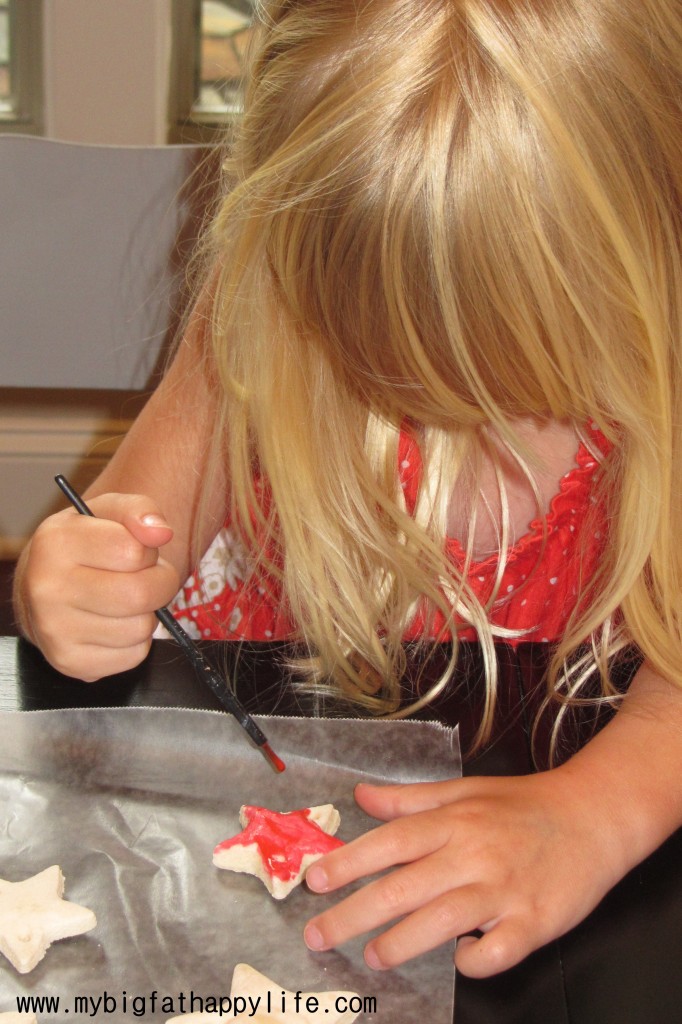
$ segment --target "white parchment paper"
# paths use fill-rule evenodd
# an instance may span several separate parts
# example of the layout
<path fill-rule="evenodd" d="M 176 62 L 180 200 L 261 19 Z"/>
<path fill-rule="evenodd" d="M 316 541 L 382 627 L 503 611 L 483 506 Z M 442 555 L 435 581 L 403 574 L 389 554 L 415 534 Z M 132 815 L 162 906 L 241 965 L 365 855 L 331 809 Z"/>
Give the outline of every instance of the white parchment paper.
<path fill-rule="evenodd" d="M 387 1024 L 450 1024 L 453 1018 L 453 947 L 444 947 L 390 972 L 372 973 L 363 962 L 364 937 L 326 954 L 311 954 L 301 941 L 305 921 L 340 897 L 313 895 L 303 884 L 284 901 L 273 901 L 259 880 L 212 867 L 214 845 L 239 831 L 238 812 L 244 802 L 283 811 L 332 801 L 341 812 L 340 838 L 347 842 L 377 824 L 356 807 L 352 792 L 357 781 L 404 782 L 448 779 L 462 774 L 457 731 L 428 722 L 380 722 L 263 717 L 257 719 L 288 770 L 277 777 L 229 716 L 215 712 L 158 708 L 123 708 L 0 713 L 0 877 L 19 882 L 53 864 L 60 864 L 66 879 L 66 898 L 94 909 L 99 923 L 91 933 L 55 943 L 32 973 L 22 976 L 0 955 L 0 1011 L 16 1009 L 16 995 L 59 996 L 59 1010 L 38 1012 L 39 1021 L 165 1021 L 170 1015 L 201 1009 L 201 1001 L 229 994 L 233 967 L 244 960 L 288 991 L 350 990 L 377 999 L 377 1010 L 359 1019 Z M 76 997 L 88 997 L 79 1012 Z"/>

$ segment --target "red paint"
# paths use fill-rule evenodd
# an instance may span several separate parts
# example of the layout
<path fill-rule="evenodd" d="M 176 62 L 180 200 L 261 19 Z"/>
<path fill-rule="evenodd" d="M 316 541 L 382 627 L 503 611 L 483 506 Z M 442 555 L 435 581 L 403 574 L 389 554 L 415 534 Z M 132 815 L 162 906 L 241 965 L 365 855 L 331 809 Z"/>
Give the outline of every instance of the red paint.
<path fill-rule="evenodd" d="M 267 871 L 274 877 L 286 882 L 299 875 L 304 855 L 322 855 L 343 845 L 342 841 L 324 832 L 310 817 L 310 810 L 307 808 L 286 813 L 275 812 L 265 808 L 245 805 L 242 810 L 248 824 L 240 834 L 219 844 L 215 849 L 215 854 L 235 846 L 256 845 Z"/>
<path fill-rule="evenodd" d="M 282 759 L 275 753 L 267 742 L 262 745 L 261 749 L 271 765 L 277 773 L 281 773 L 285 771 L 286 766 Z"/>

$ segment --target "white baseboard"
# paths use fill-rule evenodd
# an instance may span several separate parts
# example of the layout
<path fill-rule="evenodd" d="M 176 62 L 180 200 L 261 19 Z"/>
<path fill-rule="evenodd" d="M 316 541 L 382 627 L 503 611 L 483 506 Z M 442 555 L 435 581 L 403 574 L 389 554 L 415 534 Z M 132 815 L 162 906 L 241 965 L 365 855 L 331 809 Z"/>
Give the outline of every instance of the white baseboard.
<path fill-rule="evenodd" d="M 60 408 L 35 409 L 0 405 L 0 559 L 11 559 L 16 557 L 40 521 L 64 505 L 64 500 L 54 482 L 54 476 L 59 473 L 66 475 L 77 489 L 82 490 L 101 472 L 133 420 L 113 418 L 107 412 L 90 406 L 84 409 Z"/>

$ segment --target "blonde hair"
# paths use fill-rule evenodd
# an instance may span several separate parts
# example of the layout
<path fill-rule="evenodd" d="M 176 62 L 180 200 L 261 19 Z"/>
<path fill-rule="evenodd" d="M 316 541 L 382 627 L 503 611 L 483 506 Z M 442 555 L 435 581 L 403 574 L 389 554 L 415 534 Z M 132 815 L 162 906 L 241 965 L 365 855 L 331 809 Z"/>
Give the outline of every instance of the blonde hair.
<path fill-rule="evenodd" d="M 482 608 L 443 550 L 448 497 L 493 429 L 526 465 L 528 455 L 513 426 L 519 416 L 596 424 L 614 446 L 600 473 L 610 537 L 596 577 L 589 581 L 551 665 L 550 689 L 576 700 L 588 675 L 598 668 L 604 699 L 613 696 L 607 660 L 633 642 L 663 675 L 676 679 L 682 654 L 682 425 L 681 380 L 682 14 L 675 0 L 271 0 L 261 3 L 242 122 L 234 142 L 223 200 L 208 237 L 209 259 L 214 268 L 211 357 L 220 372 L 222 412 L 214 458 L 227 459 L 232 514 L 277 579 L 316 678 L 328 677 L 372 712 L 397 711 L 405 656 L 402 638 L 418 607 L 456 614 L 477 628 L 487 658 L 489 697 L 478 741 L 490 734 L 496 686 L 488 604 Z M 397 471 L 399 434 L 406 424 L 419 440 L 425 473 L 415 515 L 406 510 Z M 565 668 L 588 637 L 592 647 L 571 672 Z M 272 502 L 262 502 L 259 481 L 266 480 Z"/>

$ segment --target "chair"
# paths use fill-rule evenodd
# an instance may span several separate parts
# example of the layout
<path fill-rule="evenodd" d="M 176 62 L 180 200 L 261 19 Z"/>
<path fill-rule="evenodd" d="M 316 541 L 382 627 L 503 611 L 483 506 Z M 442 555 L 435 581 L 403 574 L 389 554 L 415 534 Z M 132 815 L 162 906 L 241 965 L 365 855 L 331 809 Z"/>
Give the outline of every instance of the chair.
<path fill-rule="evenodd" d="M 0 387 L 47 388 L 142 389 L 149 383 L 165 343 L 176 324 L 181 307 L 185 264 L 210 197 L 216 167 L 210 151 L 196 146 L 130 147 L 80 145 L 17 135 L 1 135 L 0 142 Z"/>

